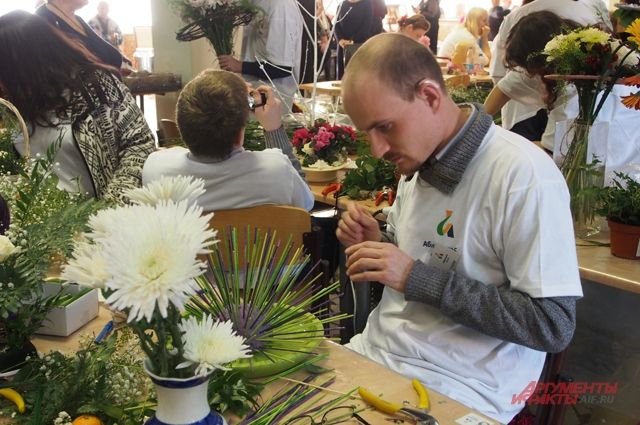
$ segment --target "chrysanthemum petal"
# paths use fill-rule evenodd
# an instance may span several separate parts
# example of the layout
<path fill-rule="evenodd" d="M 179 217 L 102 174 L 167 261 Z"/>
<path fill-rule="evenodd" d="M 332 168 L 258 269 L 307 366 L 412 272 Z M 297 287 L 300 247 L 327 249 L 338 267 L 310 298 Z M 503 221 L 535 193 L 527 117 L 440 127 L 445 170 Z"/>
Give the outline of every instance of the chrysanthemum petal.
<path fill-rule="evenodd" d="M 191 176 L 179 176 L 171 177 L 166 175 L 161 178 L 147 184 L 143 187 L 130 190 L 125 193 L 133 202 L 138 204 L 155 205 L 162 201 L 172 201 L 176 203 L 182 201 L 187 200 L 191 203 L 196 202 L 199 196 L 205 192 L 203 179 L 196 179 Z"/>
<path fill-rule="evenodd" d="M 626 107 L 633 109 L 640 110 L 640 92 L 636 92 L 636 93 L 626 96 L 621 96 L 622 102 Z"/>

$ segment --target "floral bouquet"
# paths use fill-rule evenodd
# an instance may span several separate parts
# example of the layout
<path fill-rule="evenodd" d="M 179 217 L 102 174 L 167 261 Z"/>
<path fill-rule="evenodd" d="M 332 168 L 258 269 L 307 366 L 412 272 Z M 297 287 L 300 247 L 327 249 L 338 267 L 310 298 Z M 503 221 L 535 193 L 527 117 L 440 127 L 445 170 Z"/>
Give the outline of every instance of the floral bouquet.
<path fill-rule="evenodd" d="M 331 125 L 326 121 L 321 119 L 317 119 L 311 128 L 300 128 L 293 133 L 292 144 L 297 153 L 302 159 L 302 166 L 319 169 L 338 166 L 347 161 L 347 146 L 355 143 L 357 139 L 356 133 L 352 127 L 343 125 Z"/>
<path fill-rule="evenodd" d="M 561 165 L 571 196 L 571 208 L 577 235 L 582 237 L 597 233 L 599 226 L 595 216 L 595 188 L 600 187 L 604 184 L 604 164 L 601 158 L 588 157 L 589 134 L 594 121 L 611 91 L 620 78 L 635 74 L 638 69 L 637 49 L 611 37 L 608 33 L 595 28 L 579 28 L 565 34 L 558 35 L 548 42 L 541 55 L 546 56 L 546 66 L 556 74 L 545 77 L 573 84 L 577 90 L 579 106 L 578 116 L 568 133 L 567 148 L 565 157 Z M 600 101 L 596 99 L 601 92 Z"/>
<path fill-rule="evenodd" d="M 189 23 L 178 31 L 176 37 L 180 41 L 192 41 L 204 37 L 210 41 L 217 55 L 228 55 L 232 53 L 233 47 L 233 35 L 236 27 L 248 24 L 256 15 L 261 10 L 248 0 L 170 0 L 184 21 Z"/>
<path fill-rule="evenodd" d="M 230 322 L 215 321 L 209 316 L 183 318 L 186 302 L 199 290 L 194 279 L 203 273 L 205 265 L 197 256 L 209 252 L 207 248 L 215 243 L 216 232 L 208 228 L 212 214 L 202 216 L 202 208 L 195 205 L 195 199 L 204 192 L 202 180 L 194 181 L 189 177 L 164 178 L 126 194 L 137 204 L 102 210 L 89 219 L 90 231 L 84 235 L 84 239 L 76 244 L 73 257 L 63 271 L 62 277 L 67 281 L 102 289 L 109 306 L 127 313 L 129 326 L 140 339 L 141 348 L 147 356 L 147 369 L 154 375 L 166 378 L 188 378 L 194 376 L 207 377 L 214 369 L 224 369 L 224 365 L 237 359 L 248 357 L 248 348 L 241 337 L 236 335 Z"/>

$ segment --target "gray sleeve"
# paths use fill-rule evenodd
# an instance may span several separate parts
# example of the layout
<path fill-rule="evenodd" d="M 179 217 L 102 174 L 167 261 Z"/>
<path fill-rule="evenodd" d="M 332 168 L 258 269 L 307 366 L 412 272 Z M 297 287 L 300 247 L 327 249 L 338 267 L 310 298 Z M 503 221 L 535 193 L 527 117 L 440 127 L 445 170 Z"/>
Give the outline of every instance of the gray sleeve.
<path fill-rule="evenodd" d="M 522 345 L 536 350 L 548 352 L 560 352 L 570 343 L 575 328 L 576 300 L 580 297 L 562 297 L 532 298 L 527 294 L 511 289 L 508 283 L 501 285 L 491 285 L 467 278 L 452 271 L 447 271 L 416 261 L 408 279 L 405 294 L 405 300 L 420 302 L 437 307 L 447 316 L 459 323 L 491 336 Z"/>
<path fill-rule="evenodd" d="M 301 169 L 301 163 L 293 152 L 292 146 L 283 127 L 281 126 L 276 130 L 265 132 L 265 146 L 268 148 L 279 148 L 289 159 L 294 168 L 303 179 L 305 176 Z"/>

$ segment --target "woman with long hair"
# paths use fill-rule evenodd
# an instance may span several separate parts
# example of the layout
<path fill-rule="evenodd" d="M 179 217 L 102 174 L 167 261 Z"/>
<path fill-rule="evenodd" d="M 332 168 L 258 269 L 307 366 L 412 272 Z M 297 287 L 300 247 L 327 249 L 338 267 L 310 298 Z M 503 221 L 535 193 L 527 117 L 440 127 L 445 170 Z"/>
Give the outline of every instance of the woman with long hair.
<path fill-rule="evenodd" d="M 474 59 L 474 63 L 478 63 L 482 65 L 487 65 L 491 57 L 489 42 L 488 38 L 490 30 L 488 23 L 488 13 L 485 9 L 474 7 L 469 10 L 463 23 L 452 30 L 443 41 L 438 52 L 438 56 L 452 58 L 460 46 L 471 49 Z"/>
<path fill-rule="evenodd" d="M 114 74 L 115 69 L 103 63 L 91 53 L 73 44 L 43 18 L 23 11 L 14 11 L 0 17 L 0 85 L 5 97 L 16 106 L 30 127 L 30 144 L 32 155 L 45 153 L 52 143 L 59 141 L 60 147 L 55 158 L 59 165 L 56 171 L 63 189 L 88 193 L 99 198 L 124 202 L 124 191 L 141 185 L 141 172 L 145 159 L 156 148 L 153 136 L 130 92 Z M 16 142 L 16 149 L 22 154 L 25 150 L 22 142 Z"/>

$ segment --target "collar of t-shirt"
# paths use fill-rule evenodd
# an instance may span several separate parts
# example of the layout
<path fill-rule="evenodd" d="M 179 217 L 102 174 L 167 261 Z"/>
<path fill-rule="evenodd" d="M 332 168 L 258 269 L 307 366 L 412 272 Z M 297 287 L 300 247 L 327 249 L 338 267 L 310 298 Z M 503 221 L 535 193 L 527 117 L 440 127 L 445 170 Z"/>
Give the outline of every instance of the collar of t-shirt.
<path fill-rule="evenodd" d="M 244 147 L 239 147 L 234 149 L 230 154 L 222 158 L 200 157 L 195 155 L 190 152 L 189 151 L 188 156 L 191 160 L 202 163 L 217 163 L 225 161 L 239 153 L 244 151 Z"/>
<path fill-rule="evenodd" d="M 490 128 L 492 123 L 491 116 L 483 112 L 475 104 L 465 104 L 461 106 L 472 109 L 470 115 L 462 127 L 445 147 L 436 155 L 431 157 L 423 164 L 418 172 L 421 179 L 430 184 L 443 193 L 448 194 L 452 193 L 462 178 L 465 171 Z"/>

